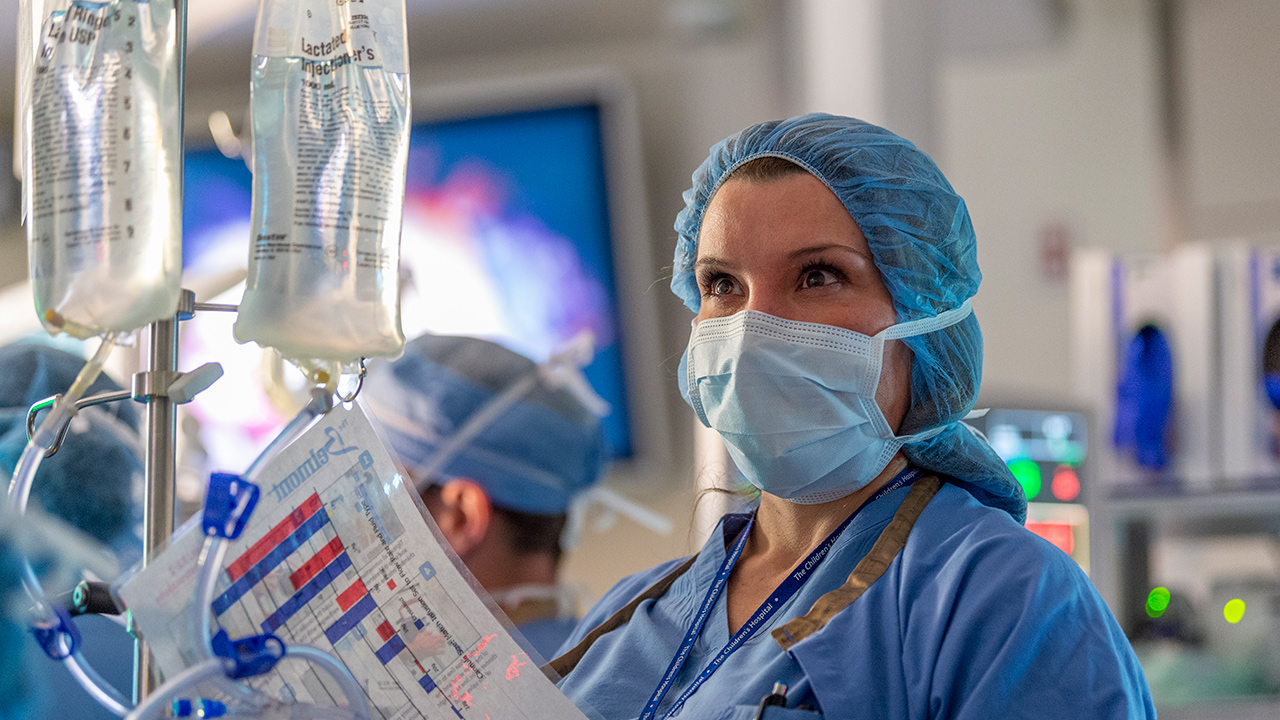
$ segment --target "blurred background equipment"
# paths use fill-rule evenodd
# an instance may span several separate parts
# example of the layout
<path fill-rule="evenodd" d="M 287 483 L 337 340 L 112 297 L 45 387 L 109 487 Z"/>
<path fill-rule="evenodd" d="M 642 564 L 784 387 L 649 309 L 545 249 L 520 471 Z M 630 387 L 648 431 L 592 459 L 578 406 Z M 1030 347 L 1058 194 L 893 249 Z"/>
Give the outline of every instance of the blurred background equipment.
<path fill-rule="evenodd" d="M 1090 532 L 1088 503 L 1092 498 L 1092 465 L 1086 466 L 1089 447 L 1089 427 L 1084 415 L 1074 411 L 1027 409 L 992 408 L 984 415 L 967 422 L 986 435 L 992 447 L 1007 465 L 1022 487 L 1028 501 L 1026 527 L 1072 557 L 1087 573 L 1090 569 Z"/>
<path fill-rule="evenodd" d="M 1109 487 L 1180 487 L 1205 490 L 1215 482 L 1220 464 L 1216 417 L 1218 364 L 1215 344 L 1214 259 L 1209 246 L 1184 246 L 1169 254 L 1147 256 L 1115 255 L 1099 251 L 1080 251 L 1072 267 L 1073 339 L 1072 351 L 1079 396 L 1097 413 L 1096 455 L 1100 475 Z"/>

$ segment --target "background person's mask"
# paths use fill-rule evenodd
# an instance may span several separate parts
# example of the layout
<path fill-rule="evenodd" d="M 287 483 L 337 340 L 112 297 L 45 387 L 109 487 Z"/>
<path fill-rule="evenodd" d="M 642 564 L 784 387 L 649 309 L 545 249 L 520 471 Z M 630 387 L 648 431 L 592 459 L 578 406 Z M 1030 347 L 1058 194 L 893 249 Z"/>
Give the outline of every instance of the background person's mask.
<path fill-rule="evenodd" d="M 895 436 L 875 399 L 881 371 L 885 341 L 929 333 L 959 322 L 972 312 L 967 300 L 960 306 L 934 317 L 896 324 L 873 336 L 834 326 L 788 320 L 751 310 L 695 323 L 679 372 L 680 391 L 704 425 L 715 429 L 725 440 L 730 456 L 749 482 L 762 491 L 801 504 L 815 504 L 843 498 L 868 484 L 884 469 L 903 444 L 924 440 L 940 432 L 945 426 L 906 436 Z"/>

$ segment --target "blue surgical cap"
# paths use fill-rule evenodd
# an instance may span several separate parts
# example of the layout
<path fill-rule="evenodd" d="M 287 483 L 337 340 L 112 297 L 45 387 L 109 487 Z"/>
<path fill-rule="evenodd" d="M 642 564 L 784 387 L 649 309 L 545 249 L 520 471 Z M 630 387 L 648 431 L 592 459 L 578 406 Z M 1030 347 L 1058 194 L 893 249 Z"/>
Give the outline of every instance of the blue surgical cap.
<path fill-rule="evenodd" d="M 981 279 L 976 256 L 976 239 L 965 204 L 930 158 L 906 140 L 882 128 L 854 119 L 820 113 L 754 125 L 718 143 L 693 176 L 693 187 L 684 193 L 685 207 L 676 218 L 677 244 L 674 256 L 672 290 L 694 313 L 700 309 L 700 295 L 694 272 L 700 227 L 707 207 L 718 187 L 738 168 L 751 160 L 770 156 L 792 161 L 825 183 L 840 200 L 866 236 L 876 264 L 893 299 L 898 323 L 930 317 L 957 307 L 976 293 Z M 899 433 L 912 434 L 940 427 L 945 429 L 928 440 L 903 446 L 904 453 L 915 465 L 952 477 L 984 504 L 1005 510 L 1020 521 L 1025 520 L 1026 502 L 1022 489 L 988 443 L 960 421 L 972 410 L 980 386 L 983 349 L 978 319 L 971 315 L 955 326 L 903 340 L 914 353 L 910 406 Z"/>
<path fill-rule="evenodd" d="M 137 430 L 138 414 L 130 400 L 82 409 L 74 416 L 59 452 L 41 462 L 32 487 L 32 501 L 110 547 L 124 561 L 132 560 L 141 549 L 136 531 L 142 513 L 139 502 L 143 469 L 140 440 Z M 69 353 L 38 344 L 17 344 L 0 348 L 0 468 L 6 476 L 13 472 L 26 445 L 26 416 L 31 404 L 68 390 L 86 361 Z M 119 386 L 105 375 L 100 375 L 84 396 L 121 390 Z"/>
<path fill-rule="evenodd" d="M 567 389 L 551 387 L 541 381 L 464 446 L 437 472 L 440 477 L 414 479 L 420 482 L 463 477 L 479 482 L 497 507 L 534 514 L 557 515 L 566 513 L 574 496 L 594 484 L 602 473 L 605 460 L 605 442 L 600 420 Z M 411 473 L 427 464 L 464 424 L 506 389 L 539 371 L 535 362 L 491 342 L 473 338 L 425 335 L 408 343 L 403 357 L 393 363 L 380 363 L 371 367 L 362 392 L 400 461 Z"/>

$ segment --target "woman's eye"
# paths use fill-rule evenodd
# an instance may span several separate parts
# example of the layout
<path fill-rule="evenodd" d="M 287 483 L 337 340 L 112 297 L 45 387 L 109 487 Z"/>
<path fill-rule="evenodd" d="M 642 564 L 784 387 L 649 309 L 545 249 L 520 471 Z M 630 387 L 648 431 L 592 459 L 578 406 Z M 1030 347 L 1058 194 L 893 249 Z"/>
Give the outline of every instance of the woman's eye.
<path fill-rule="evenodd" d="M 802 281 L 803 288 L 816 288 L 823 287 L 838 282 L 839 278 L 836 274 L 829 270 L 819 268 L 815 268 L 806 271 L 803 276 Z"/>
<path fill-rule="evenodd" d="M 721 277 L 713 280 L 710 285 L 711 295 L 727 295 L 734 293 L 734 284 L 732 280 L 726 277 Z"/>

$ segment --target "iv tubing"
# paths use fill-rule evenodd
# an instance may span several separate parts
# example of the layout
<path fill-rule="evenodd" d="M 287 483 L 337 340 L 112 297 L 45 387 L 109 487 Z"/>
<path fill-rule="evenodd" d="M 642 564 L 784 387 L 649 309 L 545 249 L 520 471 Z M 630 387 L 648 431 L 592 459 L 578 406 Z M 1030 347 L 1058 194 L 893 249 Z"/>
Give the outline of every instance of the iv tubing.
<path fill-rule="evenodd" d="M 84 660 L 78 651 L 65 660 L 68 669 L 76 680 L 96 701 L 115 715 L 123 717 L 129 712 L 130 706 L 121 695 L 90 666 Z"/>
<path fill-rule="evenodd" d="M 287 647 L 285 656 L 307 661 L 326 671 L 338 683 L 347 699 L 347 707 L 360 718 L 366 719 L 371 717 L 367 699 L 362 689 L 344 665 L 332 655 L 316 648 L 304 645 L 292 645 Z"/>
<path fill-rule="evenodd" d="M 157 720 L 164 717 L 171 698 L 186 689 L 195 687 L 203 682 L 226 676 L 222 658 L 215 658 L 195 664 L 179 673 L 147 696 L 145 700 L 125 716 L 126 720 Z"/>
<path fill-rule="evenodd" d="M 212 646 L 211 637 L 212 630 L 211 609 L 217 576 L 222 568 L 228 544 L 224 539 L 213 536 L 207 536 L 198 561 L 199 565 L 194 596 L 195 629 L 199 643 L 197 647 L 200 652 L 200 660 L 208 660 L 215 657 Z"/>
<path fill-rule="evenodd" d="M 116 335 L 112 333 L 105 336 L 97 351 L 82 369 L 66 394 L 55 403 L 49 414 L 36 430 L 27 444 L 14 471 L 7 498 L 14 515 L 19 517 L 25 514 L 34 478 L 47 450 L 51 446 L 63 424 L 68 423 L 75 412 L 75 404 L 97 378 L 107 357 L 115 345 Z M 44 595 L 43 590 L 29 565 L 24 560 L 24 584 L 45 621 L 52 617 L 52 612 Z"/>
<path fill-rule="evenodd" d="M 9 488 L 7 500 L 16 517 L 24 515 L 27 507 L 34 478 L 47 450 L 51 447 L 63 425 L 70 421 L 76 410 L 75 405 L 101 373 L 103 365 L 116 343 L 116 333 L 108 333 L 103 339 L 94 355 L 81 370 L 67 392 L 57 402 L 29 440 L 15 469 Z M 78 651 L 65 659 L 72 675 L 87 692 L 113 713 L 123 716 L 128 707 L 122 696 L 85 663 Z M 34 604 L 41 621 L 56 622 L 56 617 L 30 564 L 23 558 L 23 585 Z"/>

